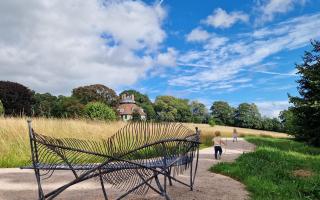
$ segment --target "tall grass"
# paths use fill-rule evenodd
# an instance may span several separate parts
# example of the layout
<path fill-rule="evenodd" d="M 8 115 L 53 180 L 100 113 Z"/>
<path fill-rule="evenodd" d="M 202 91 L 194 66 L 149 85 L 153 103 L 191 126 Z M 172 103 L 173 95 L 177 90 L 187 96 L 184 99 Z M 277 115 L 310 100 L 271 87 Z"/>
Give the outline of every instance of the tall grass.
<path fill-rule="evenodd" d="M 64 138 L 68 137 L 82 139 L 88 139 L 92 140 L 109 138 L 112 135 L 119 129 L 125 125 L 125 123 L 120 121 L 108 123 L 104 122 L 83 120 L 63 119 L 34 118 L 32 121 L 33 129 L 37 132 L 44 135 L 53 136 L 57 138 Z M 14 167 L 26 165 L 30 158 L 30 150 L 26 118 L 4 118 L 0 117 L 0 167 Z M 212 127 L 205 124 L 199 124 L 185 123 L 186 126 L 194 130 L 197 125 L 201 131 L 201 142 L 203 143 L 202 147 L 211 146 L 211 142 L 214 132 L 217 130 L 221 131 L 223 137 L 228 137 L 232 135 L 233 127 L 218 126 Z M 253 135 L 266 134 L 277 137 L 285 137 L 285 134 L 247 129 L 237 128 L 239 134 Z"/>
<path fill-rule="evenodd" d="M 33 118 L 32 124 L 35 131 L 41 134 L 61 138 L 69 137 L 81 139 L 87 139 L 94 140 L 107 138 L 114 134 L 117 130 L 126 124 L 123 122 L 116 122 L 108 123 L 96 121 L 74 120 L 62 119 Z M 26 118 L 0 118 L 0 167 L 16 167 L 28 164 L 30 157 L 30 148 Z"/>

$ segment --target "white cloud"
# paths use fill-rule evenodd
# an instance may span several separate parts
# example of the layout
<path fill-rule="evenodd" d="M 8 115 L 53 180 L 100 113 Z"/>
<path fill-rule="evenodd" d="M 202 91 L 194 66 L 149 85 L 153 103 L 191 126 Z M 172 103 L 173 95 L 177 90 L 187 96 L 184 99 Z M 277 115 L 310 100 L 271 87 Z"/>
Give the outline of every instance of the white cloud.
<path fill-rule="evenodd" d="M 174 48 L 169 48 L 168 47 L 167 52 L 162 53 L 158 54 L 156 62 L 156 65 L 168 67 L 171 67 L 176 66 L 176 60 L 178 53 Z"/>
<path fill-rule="evenodd" d="M 207 31 L 202 29 L 198 27 L 198 28 L 193 29 L 187 36 L 187 38 L 186 36 L 187 41 L 192 42 L 199 42 L 206 41 L 210 36 L 210 35 Z"/>
<path fill-rule="evenodd" d="M 261 24 L 262 23 L 266 22 L 271 21 L 273 20 L 276 14 L 281 14 L 286 13 L 292 10 L 297 6 L 300 6 L 305 4 L 306 0 L 269 0 L 262 3 L 260 1 L 257 9 L 260 14 L 261 12 L 261 15 L 257 20 L 256 22 Z"/>
<path fill-rule="evenodd" d="M 297 17 L 280 23 L 276 25 L 264 28 L 264 33 L 260 34 L 258 38 L 252 36 L 254 33 L 239 34 L 241 35 L 235 38 L 230 38 L 220 45 L 213 46 L 216 48 L 208 48 L 209 43 L 204 44 L 201 50 L 196 51 L 194 50 L 181 54 L 179 61 L 183 60 L 190 66 L 207 66 L 205 67 L 198 68 L 198 71 L 192 74 L 184 74 L 180 73 L 178 77 L 174 77 L 169 83 L 170 85 L 179 86 L 184 86 L 189 82 L 200 90 L 220 87 L 219 82 L 224 82 L 241 78 L 243 70 L 251 71 L 258 65 L 262 65 L 266 58 L 277 53 L 303 47 L 310 44 L 310 39 L 316 39 L 320 37 L 320 14 L 315 14 Z M 257 70 L 263 73 L 291 76 L 295 76 L 294 72 L 284 73 L 262 70 Z M 277 29 L 285 30 L 281 34 L 275 35 L 271 33 L 279 30 Z M 233 87 L 239 87 L 238 84 L 232 83 Z M 230 82 L 225 84 L 229 86 Z"/>
<path fill-rule="evenodd" d="M 259 110 L 263 116 L 272 117 L 278 117 L 280 112 L 288 108 L 289 106 L 289 102 L 287 101 L 260 101 L 254 103 L 258 106 Z"/>
<path fill-rule="evenodd" d="M 228 28 L 232 26 L 234 24 L 239 21 L 242 22 L 248 22 L 249 18 L 249 16 L 242 12 L 232 12 L 229 14 L 224 10 L 220 8 L 216 8 L 218 9 L 214 10 L 213 14 L 208 16 L 206 20 L 202 21 L 208 25 L 210 25 L 217 28 Z"/>
<path fill-rule="evenodd" d="M 45 0 L 31 0 L 26 3 L 22 3 L 18 0 L 1 0 L 0 7 L 0 79 L 20 82 L 40 92 L 67 93 L 74 87 L 86 84 L 101 83 L 113 87 L 132 84 L 142 77 L 145 73 L 155 62 L 154 57 L 159 51 L 159 46 L 167 36 L 160 25 L 166 16 L 166 11 L 159 5 L 148 5 L 140 1 L 93 1 L 71 0 L 65 1 L 59 0 L 55 1 Z"/>

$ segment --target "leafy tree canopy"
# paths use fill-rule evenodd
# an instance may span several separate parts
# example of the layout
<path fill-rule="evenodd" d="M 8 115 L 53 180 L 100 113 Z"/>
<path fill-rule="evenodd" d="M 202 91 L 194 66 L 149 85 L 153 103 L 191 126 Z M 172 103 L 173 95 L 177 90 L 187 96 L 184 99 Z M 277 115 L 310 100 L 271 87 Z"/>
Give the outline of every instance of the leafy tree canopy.
<path fill-rule="evenodd" d="M 236 111 L 235 120 L 235 124 L 238 126 L 248 128 L 260 129 L 262 124 L 261 123 L 261 115 L 259 111 L 257 106 L 255 104 L 241 103 L 238 107 Z"/>
<path fill-rule="evenodd" d="M 171 96 L 158 96 L 155 101 L 155 110 L 158 114 L 159 120 L 164 121 L 171 121 L 186 122 L 190 122 L 192 118 L 192 115 L 190 107 L 188 104 L 189 101 L 186 99 L 182 99 Z"/>
<path fill-rule="evenodd" d="M 234 119 L 235 109 L 228 104 L 227 102 L 221 101 L 214 101 L 210 109 L 212 116 L 217 124 L 222 125 L 234 125 Z"/>
<path fill-rule="evenodd" d="M 23 85 L 18 83 L 7 81 L 0 81 L 0 100 L 1 100 L 5 110 L 5 115 L 10 115 L 14 116 L 25 115 L 30 116 L 31 114 L 31 106 L 33 103 L 33 98 L 32 100 L 33 93 L 32 91 Z"/>
<path fill-rule="evenodd" d="M 34 98 L 33 113 L 35 116 L 39 116 L 52 117 L 53 115 L 52 111 L 54 108 L 57 102 L 57 97 L 52 95 L 49 93 L 39 94 L 41 93 L 36 93 L 33 98 Z"/>
<path fill-rule="evenodd" d="M 192 101 L 190 104 L 191 111 L 192 115 L 192 121 L 195 123 L 204 123 L 208 122 L 209 114 L 208 116 L 208 111 L 204 104 L 201 103 L 197 101 Z"/>
<path fill-rule="evenodd" d="M 295 97 L 289 96 L 289 100 L 293 105 L 289 110 L 292 111 L 294 118 L 293 117 L 295 128 L 294 133 L 296 138 L 304 140 L 310 143 L 315 145 L 320 146 L 320 81 L 320 41 L 312 41 L 313 50 L 305 52 L 303 59 L 303 63 L 295 66 L 298 72 L 296 73 L 300 75 L 300 79 L 296 82 L 298 82 L 298 91 L 300 95 L 299 97 Z"/>
<path fill-rule="evenodd" d="M 119 104 L 119 99 L 115 91 L 103 85 L 99 84 L 95 84 L 95 85 L 84 86 L 73 89 L 72 94 L 72 96 L 78 99 L 79 99 L 82 104 L 86 104 L 90 102 L 102 102 L 108 105 L 108 106 L 115 107 Z"/>
<path fill-rule="evenodd" d="M 59 96 L 52 111 L 53 116 L 61 118 L 78 118 L 83 116 L 84 112 L 84 106 L 77 98 L 73 97 L 67 97 L 60 95 L 62 96 Z"/>

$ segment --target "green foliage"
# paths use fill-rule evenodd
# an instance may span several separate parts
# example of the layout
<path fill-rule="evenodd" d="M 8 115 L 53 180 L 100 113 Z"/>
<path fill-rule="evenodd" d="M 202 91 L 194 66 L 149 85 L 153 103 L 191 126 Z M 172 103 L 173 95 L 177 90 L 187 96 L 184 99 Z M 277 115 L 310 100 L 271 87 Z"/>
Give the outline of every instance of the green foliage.
<path fill-rule="evenodd" d="M 87 104 L 84 109 L 85 116 L 91 119 L 98 120 L 112 121 L 116 120 L 116 115 L 112 108 L 111 108 L 105 104 L 100 102 L 91 102 Z"/>
<path fill-rule="evenodd" d="M 255 104 L 241 103 L 238 107 L 236 111 L 235 118 L 235 125 L 240 127 L 249 128 L 260 129 L 262 126 L 261 119 L 261 115 L 259 112 L 258 108 Z"/>
<path fill-rule="evenodd" d="M 190 104 L 191 111 L 192 115 L 192 122 L 195 123 L 206 123 L 208 116 L 208 111 L 205 106 L 205 105 L 197 101 L 192 101 Z"/>
<path fill-rule="evenodd" d="M 138 109 L 134 109 L 132 113 L 132 121 L 141 121 L 141 115 Z"/>
<path fill-rule="evenodd" d="M 276 118 L 270 118 L 264 117 L 266 118 L 263 118 L 261 122 L 263 122 L 260 124 L 262 124 L 261 128 L 264 130 L 274 131 L 278 132 L 282 130 L 282 126 L 280 121 Z"/>
<path fill-rule="evenodd" d="M 285 110 L 280 112 L 279 117 L 281 121 L 282 126 L 282 130 L 287 133 L 291 134 L 296 132 L 295 130 L 294 117 L 293 112 L 290 110 Z"/>
<path fill-rule="evenodd" d="M 53 112 L 52 112 L 57 102 L 57 97 L 52 95 L 49 93 L 39 94 L 41 93 L 36 93 L 33 98 L 35 102 L 33 106 L 33 113 L 35 116 L 42 117 L 51 117 L 53 116 Z"/>
<path fill-rule="evenodd" d="M 216 125 L 215 118 L 211 117 L 212 118 L 209 118 L 208 124 L 212 127 L 214 127 Z"/>
<path fill-rule="evenodd" d="M 79 99 L 80 103 L 84 104 L 84 105 L 90 102 L 100 102 L 104 103 L 109 106 L 114 107 L 118 106 L 119 100 L 119 99 L 115 91 L 103 85 L 99 84 L 94 84 L 96 85 L 92 85 L 80 87 L 73 89 L 72 93 L 72 97 Z"/>
<path fill-rule="evenodd" d="M 155 101 L 155 111 L 157 112 L 159 120 L 162 121 L 169 121 L 186 122 L 190 122 L 192 119 L 192 115 L 190 107 L 188 104 L 188 100 L 186 99 L 182 99 L 171 96 L 158 96 Z"/>
<path fill-rule="evenodd" d="M 300 79 L 297 81 L 299 85 L 298 90 L 301 97 L 295 97 L 289 96 L 290 102 L 294 104 L 289 110 L 293 112 L 294 118 L 293 118 L 295 126 L 293 134 L 299 139 L 306 141 L 313 145 L 320 146 L 320 93 L 320 41 L 312 41 L 311 43 L 313 47 L 312 51 L 305 52 L 303 59 L 303 63 L 300 65 L 295 65 L 298 72 L 296 73 L 300 75 Z"/>
<path fill-rule="evenodd" d="M 235 109 L 230 106 L 227 102 L 221 101 L 214 101 L 210 109 L 212 117 L 214 118 L 216 123 L 219 125 L 234 125 L 234 119 Z"/>
<path fill-rule="evenodd" d="M 16 116 L 25 115 L 30 116 L 31 114 L 31 106 L 33 103 L 33 98 L 32 100 L 33 93 L 32 91 L 23 85 L 18 83 L 6 81 L 0 81 L 0 99 L 5 109 L 5 115 Z"/>
<path fill-rule="evenodd" d="M 84 112 L 84 106 L 77 98 L 71 97 L 67 97 L 60 95 L 62 96 L 59 96 L 52 110 L 52 113 L 54 117 L 65 118 L 78 118 L 83 116 Z"/>
<path fill-rule="evenodd" d="M 210 170 L 216 172 L 232 177 L 243 182 L 251 193 L 251 197 L 256 200 L 273 199 L 320 199 L 320 188 L 318 187 L 320 184 L 320 149 L 308 146 L 304 144 L 288 139 L 281 139 L 254 137 L 248 137 L 248 141 L 258 146 L 255 152 L 243 154 L 233 163 L 221 163 L 211 168 Z M 303 170 L 311 172 L 311 176 L 307 177 L 301 177 L 294 175 L 294 170 Z"/>
<path fill-rule="evenodd" d="M 121 97 L 123 94 L 132 95 L 133 93 L 134 97 L 134 98 L 138 106 L 139 106 L 143 109 L 147 116 L 147 120 L 155 120 L 157 116 L 156 115 L 156 111 L 155 113 L 154 107 L 148 96 L 139 92 L 135 90 L 126 90 L 122 92 L 121 92 L 119 96 Z"/>
<path fill-rule="evenodd" d="M 3 104 L 2 103 L 0 99 L 0 116 L 3 116 L 5 111 L 4 110 Z"/>

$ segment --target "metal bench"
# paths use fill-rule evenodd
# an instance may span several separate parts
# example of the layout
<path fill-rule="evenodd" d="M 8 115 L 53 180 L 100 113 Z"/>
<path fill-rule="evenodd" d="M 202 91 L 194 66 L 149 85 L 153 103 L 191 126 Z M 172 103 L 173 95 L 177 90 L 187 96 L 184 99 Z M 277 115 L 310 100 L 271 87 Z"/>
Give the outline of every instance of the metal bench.
<path fill-rule="evenodd" d="M 191 190 L 193 189 L 198 163 L 199 153 L 199 141 L 200 137 L 199 132 L 195 132 L 186 127 L 181 124 L 173 123 L 151 123 L 145 122 L 129 123 L 114 135 L 106 140 L 96 141 L 81 140 L 72 138 L 66 138 L 60 139 L 42 135 L 37 133 L 32 129 L 30 120 L 28 121 L 31 150 L 31 156 L 32 166 L 22 167 L 22 169 L 34 169 L 38 188 L 39 199 L 53 199 L 69 187 L 80 182 L 93 178 L 100 182 L 104 198 L 108 199 L 104 184 L 107 183 L 125 192 L 116 199 L 122 199 L 131 193 L 142 195 L 146 194 L 150 189 L 167 199 L 171 199 L 167 193 L 167 185 L 172 185 L 173 181 L 185 185 Z M 74 179 L 58 188 L 45 194 L 42 188 L 42 180 L 50 178 L 56 170 L 67 170 L 73 173 Z M 178 175 L 188 169 L 190 172 L 190 181 L 186 183 L 178 179 Z M 163 176 L 163 181 L 158 180 L 160 176 Z"/>

